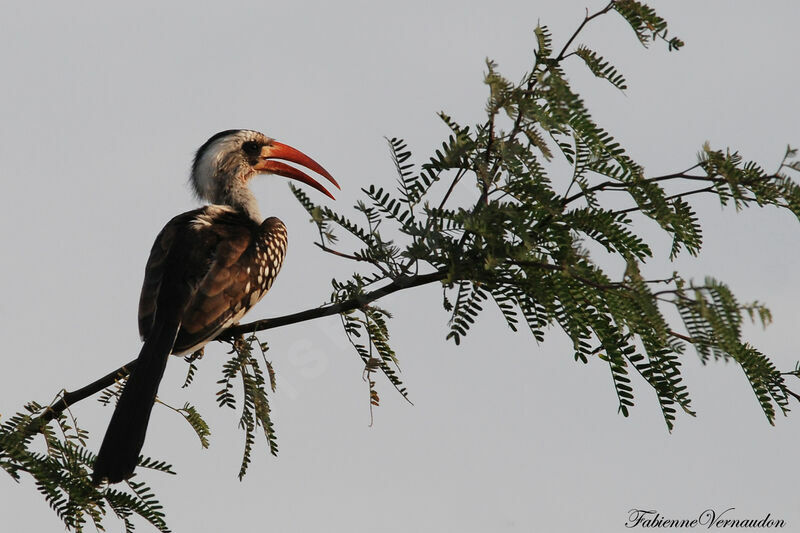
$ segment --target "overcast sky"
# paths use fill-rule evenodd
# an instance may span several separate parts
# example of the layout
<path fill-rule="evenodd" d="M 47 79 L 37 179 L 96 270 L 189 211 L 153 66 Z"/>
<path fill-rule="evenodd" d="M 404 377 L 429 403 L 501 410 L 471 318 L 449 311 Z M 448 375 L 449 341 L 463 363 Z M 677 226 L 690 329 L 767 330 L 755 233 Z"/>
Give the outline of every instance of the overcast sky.
<path fill-rule="evenodd" d="M 0 19 L 0 169 L 5 201 L 0 214 L 3 361 L 0 373 L 0 414 L 7 416 L 32 399 L 47 404 L 60 389 L 80 387 L 133 358 L 139 349 L 136 313 L 144 263 L 156 233 L 169 218 L 196 205 L 185 184 L 191 155 L 212 133 L 229 128 L 255 128 L 306 152 L 329 169 L 343 186 L 335 207 L 347 212 L 366 184 L 390 185 L 395 179 L 383 136 L 405 137 L 420 163 L 448 133 L 434 113 L 443 109 L 464 124 L 481 120 L 486 94 L 482 81 L 486 56 L 498 61 L 502 73 L 517 80 L 531 62 L 536 21 L 550 26 L 556 43 L 563 43 L 585 14 L 603 1 L 483 2 L 186 2 L 167 6 L 160 2 L 7 3 Z M 735 507 L 736 518 L 775 516 L 800 529 L 796 490 L 800 413 L 768 425 L 740 369 L 732 364 L 701 365 L 690 350 L 682 360 L 698 418 L 680 417 L 669 435 L 652 391 L 636 380 L 637 404 L 628 419 L 619 416 L 607 364 L 576 364 L 562 333 L 553 329 L 544 344 L 508 330 L 492 309 L 458 348 L 444 340 L 447 317 L 437 288 L 425 287 L 395 294 L 381 303 L 396 313 L 390 325 L 413 408 L 379 380 L 382 401 L 371 427 L 361 362 L 346 343 L 336 317 L 288 327 L 264 335 L 280 381 L 272 406 L 281 452 L 271 458 L 262 439 L 245 482 L 236 480 L 243 442 L 235 413 L 217 408 L 213 399 L 226 346 L 211 344 L 193 388 L 180 390 L 186 365 L 172 359 L 159 393 L 174 406 L 191 400 L 212 423 L 212 447 L 205 451 L 179 417 L 155 408 L 144 453 L 173 463 L 180 476 L 143 473 L 163 502 L 173 531 L 588 532 L 622 532 L 631 507 L 654 509 L 671 518 L 694 518 L 704 510 Z M 687 45 L 680 53 L 667 53 L 663 45 L 643 50 L 624 21 L 611 13 L 578 38 L 612 59 L 629 80 L 626 95 L 587 75 L 576 62 L 567 70 L 596 116 L 652 175 L 691 167 L 703 142 L 732 147 L 773 170 L 788 143 L 800 145 L 796 27 L 800 6 L 796 1 L 651 1 Z M 669 264 L 667 243 L 648 225 L 645 233 L 663 244 L 649 268 L 668 276 L 676 267 L 697 280 L 708 274 L 728 281 L 742 300 L 762 300 L 772 308 L 776 322 L 765 331 L 749 327 L 748 337 L 787 371 L 797 359 L 798 221 L 772 208 L 738 213 L 701 200 L 706 245 L 700 257 Z M 265 178 L 254 186 L 263 214 L 283 218 L 291 233 L 288 257 L 275 286 L 248 318 L 275 316 L 319 305 L 330 292 L 330 278 L 346 276 L 352 267 L 315 249 L 313 226 L 282 180 Z M 27 478 L 20 486 L 0 475 L 0 506 L 6 531 L 60 531 L 63 526 Z M 112 411 L 87 399 L 73 410 L 97 446 Z"/>

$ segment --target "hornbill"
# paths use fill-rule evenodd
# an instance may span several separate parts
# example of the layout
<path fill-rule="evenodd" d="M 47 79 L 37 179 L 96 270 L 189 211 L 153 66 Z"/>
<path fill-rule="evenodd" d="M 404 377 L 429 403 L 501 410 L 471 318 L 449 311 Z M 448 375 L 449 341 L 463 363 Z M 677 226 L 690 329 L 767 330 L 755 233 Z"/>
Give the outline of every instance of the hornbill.
<path fill-rule="evenodd" d="M 301 165 L 323 176 L 339 189 L 337 182 L 323 167 L 301 152 L 253 130 L 228 130 L 215 134 L 198 149 L 191 170 L 190 183 L 197 196 L 211 204 L 173 217 L 157 236 L 146 265 L 138 315 L 139 331 L 144 342 L 134 367 L 120 396 L 95 462 L 92 480 L 95 484 L 120 482 L 132 475 L 142 448 L 150 415 L 169 354 L 181 355 L 196 351 L 239 320 L 270 288 L 281 267 L 286 252 L 287 238 L 286 226 L 274 216 L 262 221 L 255 198 L 248 185 L 250 179 L 258 174 L 275 174 L 301 181 L 334 198 L 321 184 L 297 168 L 276 160 L 280 159 Z"/>

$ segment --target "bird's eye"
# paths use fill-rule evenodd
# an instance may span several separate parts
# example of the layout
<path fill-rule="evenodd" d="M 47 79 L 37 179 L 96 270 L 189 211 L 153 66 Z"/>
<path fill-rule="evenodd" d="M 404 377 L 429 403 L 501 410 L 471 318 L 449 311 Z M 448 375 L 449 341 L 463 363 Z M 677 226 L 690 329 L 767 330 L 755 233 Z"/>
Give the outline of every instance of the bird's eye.
<path fill-rule="evenodd" d="M 242 144 L 242 150 L 249 156 L 254 156 L 260 153 L 260 146 L 257 142 L 253 141 L 247 141 Z"/>

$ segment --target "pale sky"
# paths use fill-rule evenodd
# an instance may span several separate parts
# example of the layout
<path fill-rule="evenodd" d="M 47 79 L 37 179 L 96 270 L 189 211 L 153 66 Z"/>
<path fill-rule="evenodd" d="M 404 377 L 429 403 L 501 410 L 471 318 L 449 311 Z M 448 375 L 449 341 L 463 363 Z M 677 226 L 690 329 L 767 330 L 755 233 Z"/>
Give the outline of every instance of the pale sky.
<path fill-rule="evenodd" d="M 335 207 L 347 214 L 367 184 L 391 186 L 396 178 L 383 136 L 405 137 L 420 163 L 448 133 L 434 113 L 442 109 L 465 125 L 481 120 L 487 91 L 482 82 L 486 56 L 495 59 L 506 76 L 518 80 L 532 59 L 536 21 L 550 26 L 556 43 L 564 43 L 585 13 L 603 7 L 604 1 L 486 2 L 209 2 L 157 3 L 8 3 L 0 20 L 0 165 L 6 200 L 0 214 L 3 293 L 0 316 L 4 355 L 0 383 L 0 413 L 7 417 L 32 399 L 47 404 L 60 389 L 80 387 L 133 358 L 139 348 L 136 313 L 143 269 L 152 241 L 167 219 L 196 205 L 185 183 L 192 154 L 211 134 L 224 129 L 251 127 L 292 145 L 321 162 L 342 185 Z M 682 360 L 698 418 L 680 416 L 672 435 L 666 429 L 653 391 L 635 379 L 636 406 L 628 419 L 619 415 L 606 363 L 575 364 L 565 336 L 554 328 L 541 346 L 529 335 L 509 331 L 492 308 L 458 347 L 444 340 L 447 322 L 438 287 L 423 287 L 396 294 L 380 303 L 396 314 L 390 326 L 413 407 L 380 379 L 381 400 L 372 428 L 361 364 L 333 317 L 264 333 L 280 384 L 271 401 L 281 454 L 272 458 L 262 437 L 244 483 L 236 480 L 243 443 L 236 413 L 217 408 L 214 399 L 226 345 L 210 344 L 193 387 L 180 390 L 186 368 L 179 358 L 171 360 L 159 394 L 172 405 L 194 402 L 212 426 L 212 448 L 203 451 L 189 427 L 167 409 L 155 408 L 144 453 L 174 464 L 179 476 L 141 473 L 166 506 L 168 523 L 175 532 L 264 531 L 297 532 L 623 532 L 630 508 L 649 508 L 673 518 L 696 518 L 703 510 L 735 508 L 736 518 L 778 517 L 800 530 L 796 491 L 800 413 L 768 425 L 739 366 L 721 363 L 702 366 L 692 350 Z M 687 45 L 677 54 L 659 45 L 645 51 L 621 17 L 608 14 L 579 38 L 613 61 L 629 81 L 626 95 L 591 76 L 576 61 L 567 70 L 597 118 L 652 175 L 691 167 L 705 139 L 721 149 L 728 145 L 773 170 L 788 144 L 800 146 L 796 23 L 800 10 L 797 1 L 651 1 Z M 668 244 L 646 223 L 644 233 L 662 246 L 648 268 L 668 276 L 676 268 L 697 280 L 710 274 L 728 282 L 742 301 L 758 299 L 771 307 L 776 321 L 766 331 L 748 327 L 750 340 L 788 371 L 800 357 L 795 342 L 800 315 L 796 305 L 799 221 L 779 210 L 722 211 L 716 201 L 697 199 L 705 225 L 705 247 L 699 258 L 668 263 Z M 346 277 L 353 267 L 314 248 L 315 228 L 281 179 L 264 177 L 254 187 L 264 216 L 278 216 L 289 226 L 289 254 L 275 286 L 247 319 L 280 315 L 320 305 L 329 294 L 331 277 Z M 62 525 L 28 478 L 20 485 L 0 474 L 0 507 L 5 531 L 62 531 Z M 112 410 L 87 399 L 73 409 L 97 448 Z M 111 518 L 108 531 L 122 530 Z"/>

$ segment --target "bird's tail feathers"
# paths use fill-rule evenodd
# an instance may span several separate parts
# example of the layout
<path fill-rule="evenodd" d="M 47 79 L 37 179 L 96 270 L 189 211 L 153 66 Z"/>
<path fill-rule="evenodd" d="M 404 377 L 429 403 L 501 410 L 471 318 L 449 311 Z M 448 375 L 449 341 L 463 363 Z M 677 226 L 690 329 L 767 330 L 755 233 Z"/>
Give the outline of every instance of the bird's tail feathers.
<path fill-rule="evenodd" d="M 176 323 L 162 323 L 160 327 L 149 335 L 142 348 L 134 369 L 131 373 L 116 406 L 95 462 L 92 483 L 99 484 L 106 480 L 110 483 L 115 483 L 128 478 L 134 471 L 143 445 L 150 416 L 159 386 L 180 325 Z"/>

